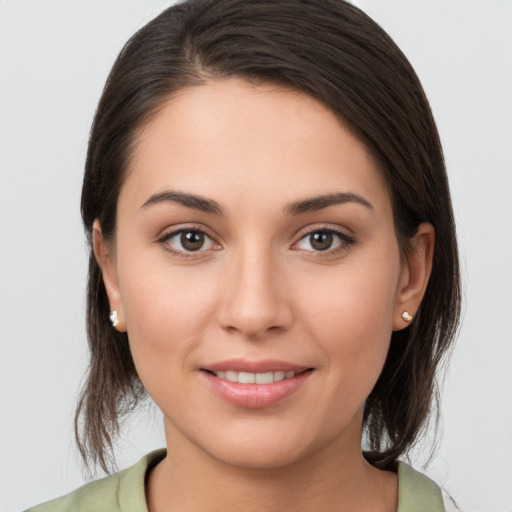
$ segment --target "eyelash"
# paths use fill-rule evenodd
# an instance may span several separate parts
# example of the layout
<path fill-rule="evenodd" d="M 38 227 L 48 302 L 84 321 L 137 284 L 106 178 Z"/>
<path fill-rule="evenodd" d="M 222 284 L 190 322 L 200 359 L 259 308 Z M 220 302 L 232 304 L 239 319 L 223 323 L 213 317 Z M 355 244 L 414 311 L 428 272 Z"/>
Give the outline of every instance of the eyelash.
<path fill-rule="evenodd" d="M 317 227 L 302 234 L 297 242 L 293 244 L 294 246 L 311 236 L 320 233 L 333 235 L 339 239 L 340 243 L 335 247 L 331 249 L 319 250 L 304 250 L 317 257 L 326 257 L 339 254 L 347 250 L 349 246 L 355 243 L 355 238 L 340 230 L 334 229 L 331 227 Z M 180 258 L 192 258 L 207 251 L 201 247 L 196 251 L 178 250 L 172 247 L 169 242 L 172 238 L 185 233 L 198 233 L 209 239 L 211 244 L 221 247 L 213 239 L 213 238 L 204 228 L 193 226 L 181 228 L 165 234 L 158 241 L 166 251 Z"/>
<path fill-rule="evenodd" d="M 218 245 L 213 239 L 213 237 L 203 228 L 195 226 L 186 226 L 165 234 L 157 241 L 162 245 L 164 250 L 175 256 L 182 258 L 192 258 L 205 252 L 202 247 L 199 250 L 195 251 L 178 250 L 172 247 L 169 242 L 174 237 L 188 233 L 197 233 L 202 235 L 206 238 L 210 240 L 213 245 Z"/>
<path fill-rule="evenodd" d="M 329 234 L 333 235 L 339 239 L 340 243 L 336 247 L 323 250 L 314 250 L 308 251 L 315 257 L 325 257 L 337 255 L 347 250 L 350 246 L 356 242 L 355 238 L 345 232 L 329 227 L 316 227 L 302 234 L 298 241 L 293 244 L 295 245 L 313 235 L 318 233 Z"/>

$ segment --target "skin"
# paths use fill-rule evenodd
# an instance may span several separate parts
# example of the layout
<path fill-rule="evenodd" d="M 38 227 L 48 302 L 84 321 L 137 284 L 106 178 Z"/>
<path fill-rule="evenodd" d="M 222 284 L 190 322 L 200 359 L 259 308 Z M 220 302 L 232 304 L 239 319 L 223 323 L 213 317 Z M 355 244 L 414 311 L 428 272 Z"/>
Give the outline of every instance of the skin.
<path fill-rule="evenodd" d="M 169 455 L 151 472 L 146 486 L 149 511 L 195 510 L 397 511 L 397 476 L 367 465 L 360 451 L 363 406 L 383 367 L 392 331 L 406 327 L 402 311 L 415 315 L 429 278 L 435 236 L 432 226 L 423 223 L 412 241 L 413 249 L 404 261 L 399 254 L 389 193 L 376 163 L 364 146 L 332 112 L 307 95 L 270 85 L 252 85 L 238 79 L 226 79 L 184 89 L 170 98 L 139 135 L 126 180 L 119 195 L 115 241 L 106 244 L 97 221 L 94 227 L 94 250 L 103 272 L 111 309 L 119 311 L 119 330 L 127 330 L 136 367 L 147 391 L 163 413 Z M 274 359 L 314 369 L 299 390 L 270 407 L 249 409 L 228 403 L 211 390 L 201 369 L 212 363 L 234 358 L 255 361 Z M 171 200 L 148 202 L 154 195 L 169 191 L 187 193 L 216 202 L 224 215 L 200 211 Z M 335 193 L 348 193 L 361 198 L 292 216 L 287 210 L 292 203 Z M 205 231 L 205 243 L 198 251 L 184 251 L 179 230 Z M 332 233 L 332 244 L 327 251 L 318 250 L 310 232 Z"/>

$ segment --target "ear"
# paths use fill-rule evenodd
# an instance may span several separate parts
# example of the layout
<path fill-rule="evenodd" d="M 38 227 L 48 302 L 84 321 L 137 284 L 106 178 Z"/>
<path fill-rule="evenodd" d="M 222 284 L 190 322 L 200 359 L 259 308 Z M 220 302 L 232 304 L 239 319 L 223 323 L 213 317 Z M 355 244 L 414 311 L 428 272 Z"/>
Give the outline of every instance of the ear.
<path fill-rule="evenodd" d="M 431 223 L 425 223 L 420 224 L 416 234 L 411 238 L 411 250 L 407 255 L 402 270 L 393 320 L 393 330 L 400 330 L 408 326 L 411 320 L 403 313 L 407 313 L 413 319 L 419 308 L 425 292 L 432 269 L 432 265 L 435 241 L 435 231 Z"/>
<path fill-rule="evenodd" d="M 126 327 L 124 312 L 121 299 L 121 295 L 118 283 L 116 270 L 115 255 L 112 247 L 104 239 L 99 221 L 96 219 L 93 224 L 92 237 L 93 252 L 97 262 L 101 270 L 103 279 L 109 302 L 111 312 L 116 311 L 118 323 L 115 327 L 119 332 L 126 332 Z"/>

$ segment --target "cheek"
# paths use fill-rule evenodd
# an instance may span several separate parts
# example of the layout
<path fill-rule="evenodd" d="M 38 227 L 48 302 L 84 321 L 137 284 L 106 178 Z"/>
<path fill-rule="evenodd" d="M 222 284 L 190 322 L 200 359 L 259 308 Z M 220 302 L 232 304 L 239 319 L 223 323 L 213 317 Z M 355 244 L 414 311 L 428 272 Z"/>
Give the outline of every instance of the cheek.
<path fill-rule="evenodd" d="M 201 335 L 214 309 L 212 295 L 215 285 L 211 278 L 205 279 L 198 270 L 191 267 L 176 268 L 154 261 L 137 268 L 131 268 L 131 262 L 126 262 L 123 271 L 124 280 L 120 284 L 131 349 L 135 363 L 140 375 L 148 373 L 156 373 L 164 361 L 167 370 L 169 363 L 187 366 L 187 356 L 200 341 Z"/>
<path fill-rule="evenodd" d="M 341 395 L 347 397 L 358 396 L 364 400 L 373 387 L 380 374 L 386 358 L 392 332 L 398 273 L 397 268 L 385 268 L 380 265 L 366 265 L 347 267 L 322 279 L 317 279 L 314 286 L 307 288 L 305 282 L 301 308 L 304 325 L 311 338 L 316 340 L 331 371 L 332 385 L 338 388 Z"/>

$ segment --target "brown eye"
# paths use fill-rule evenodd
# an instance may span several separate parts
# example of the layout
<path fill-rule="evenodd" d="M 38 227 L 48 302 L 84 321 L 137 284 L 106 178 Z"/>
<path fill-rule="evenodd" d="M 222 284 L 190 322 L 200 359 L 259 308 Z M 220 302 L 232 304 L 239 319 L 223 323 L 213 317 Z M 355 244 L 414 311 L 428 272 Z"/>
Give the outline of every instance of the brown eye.
<path fill-rule="evenodd" d="M 303 236 L 294 246 L 297 249 L 314 253 L 319 253 L 326 252 L 326 254 L 331 254 L 341 252 L 346 249 L 355 242 L 354 238 L 347 234 L 333 229 L 319 229 L 315 231 L 311 231 Z"/>
<path fill-rule="evenodd" d="M 214 249 L 216 246 L 215 242 L 205 233 L 199 230 L 191 229 L 181 229 L 183 230 L 176 231 L 162 238 L 161 243 L 163 243 L 166 249 L 173 253 L 182 255 L 195 252 L 200 253 L 209 250 Z"/>
<path fill-rule="evenodd" d="M 309 235 L 310 239 L 310 243 L 312 248 L 319 251 L 323 251 L 328 249 L 332 246 L 333 240 L 333 233 L 324 231 L 318 231 L 320 232 L 315 232 Z"/>
<path fill-rule="evenodd" d="M 187 251 L 196 251 L 202 248 L 203 244 L 204 246 L 205 237 L 203 233 L 195 231 L 185 231 L 181 233 L 180 241 L 183 248 Z"/>

